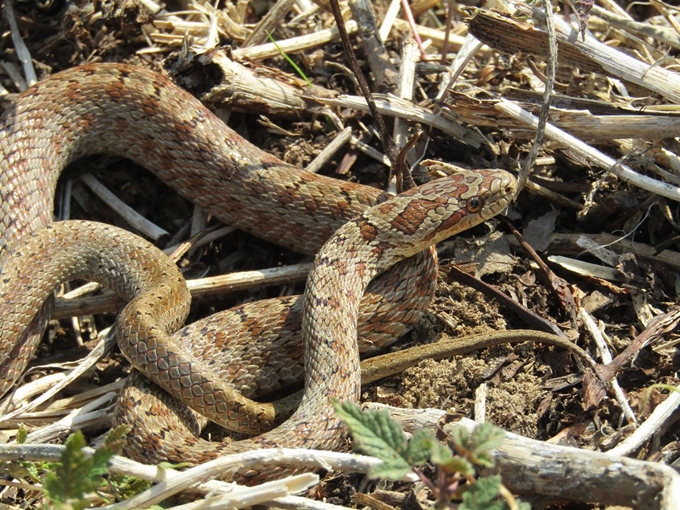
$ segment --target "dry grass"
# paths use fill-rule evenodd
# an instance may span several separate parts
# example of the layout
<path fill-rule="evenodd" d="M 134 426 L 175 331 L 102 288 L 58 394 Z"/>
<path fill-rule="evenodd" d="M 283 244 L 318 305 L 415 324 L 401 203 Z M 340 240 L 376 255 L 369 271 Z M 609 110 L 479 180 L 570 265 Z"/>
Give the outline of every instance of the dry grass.
<path fill-rule="evenodd" d="M 394 18 L 388 4 L 374 3 L 378 26 L 358 6 L 345 12 L 352 44 L 398 147 L 404 145 L 418 124 L 426 132 L 414 152 L 469 168 L 505 168 L 527 180 L 508 216 L 545 263 L 535 262 L 504 225 L 494 235 L 476 231 L 478 242 L 451 241 L 442 247 L 444 284 L 431 314 L 402 344 L 504 327 L 528 327 L 513 312 L 495 306 L 488 297 L 450 284 L 447 263 L 476 260 L 472 271 L 563 331 L 610 364 L 608 376 L 619 383 L 600 396 L 581 384 L 580 369 L 563 353 L 533 346 L 492 350 L 484 355 L 412 369 L 404 378 L 371 387 L 366 397 L 395 405 L 453 406 L 470 416 L 475 390 L 482 382 L 491 386 L 486 419 L 535 438 L 603 452 L 617 446 L 642 422 L 651 421 L 654 431 L 624 452 L 638 459 L 677 465 L 680 454 L 674 418 L 651 414 L 665 396 L 657 390 L 645 404 L 644 390 L 656 382 L 677 385 L 680 272 L 680 144 L 678 51 L 680 47 L 680 11 L 662 3 L 620 5 L 602 0 L 590 13 L 586 37 L 574 32 L 561 7 L 555 18 L 556 58 L 552 53 L 542 10 L 523 4 L 515 11 L 501 1 L 483 2 L 480 10 L 452 7 L 448 15 L 439 3 L 424 1 L 412 5 L 420 41 L 412 44 L 405 15 Z M 209 0 L 162 6 L 147 0 L 65 4 L 55 0 L 47 8 L 34 2 L 15 2 L 16 29 L 4 21 L 2 61 L 6 103 L 38 77 L 85 62 L 128 61 L 170 73 L 177 82 L 194 93 L 252 142 L 298 166 L 306 168 L 345 127 L 350 129 L 342 144 L 316 164 L 322 173 L 388 189 L 394 186 L 366 104 L 339 44 L 334 20 L 323 4 L 279 2 L 275 5 L 240 2 L 214 8 Z M 107 167 L 96 175 L 150 224 L 148 234 L 169 250 L 206 227 L 208 219 L 151 176 L 135 178 L 139 171 L 128 162 L 97 159 L 86 162 L 89 168 Z M 199 277 L 297 263 L 301 258 L 226 229 L 234 243 L 209 238 L 200 254 L 178 255 L 190 274 Z M 71 385 L 62 395 L 74 395 L 3 423 L 5 438 L 13 438 L 20 423 L 33 431 L 120 387 L 117 381 L 128 369 L 118 355 L 95 364 L 86 381 Z M 286 287 L 266 290 L 257 285 L 210 280 L 193 284 L 204 293 L 193 313 L 197 316 L 244 301 L 294 290 L 305 273 L 269 283 Z M 54 328 L 38 357 L 38 364 L 79 359 L 99 335 L 97 320 L 73 320 L 73 328 Z M 110 210 L 89 192 L 98 185 L 96 179 L 85 185 L 74 181 L 75 214 L 120 223 L 116 204 Z M 308 495 L 348 506 L 359 479 L 331 476 Z M 58 318 L 117 309 L 109 297 L 83 297 L 57 303 Z M 530 157 L 553 58 L 554 92 L 536 154 Z M 26 509 L 39 493 L 25 488 L 4 490 L 0 501 Z M 94 435 L 110 427 L 110 408 L 78 425 Z M 297 76 L 281 50 L 291 58 L 312 84 Z M 63 438 L 67 426 L 40 440 Z M 377 29 L 384 39 L 384 47 L 370 35 Z"/>

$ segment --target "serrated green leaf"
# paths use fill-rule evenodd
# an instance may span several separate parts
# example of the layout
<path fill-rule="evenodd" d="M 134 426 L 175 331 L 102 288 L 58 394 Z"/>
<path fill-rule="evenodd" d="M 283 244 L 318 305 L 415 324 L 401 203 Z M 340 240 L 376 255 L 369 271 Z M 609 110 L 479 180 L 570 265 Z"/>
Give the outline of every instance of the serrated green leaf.
<path fill-rule="evenodd" d="M 407 442 L 401 427 L 389 417 L 389 413 L 385 410 L 370 410 L 363 412 L 360 407 L 352 402 L 334 403 L 336 412 L 346 425 L 354 439 L 357 450 L 385 461 L 392 461 L 399 458 L 403 458 L 407 447 Z"/>
<path fill-rule="evenodd" d="M 505 437 L 505 431 L 489 423 L 483 423 L 476 427 L 472 433 L 470 443 L 472 448 L 476 453 L 483 452 L 487 452 L 496 448 L 500 447 Z"/>
<path fill-rule="evenodd" d="M 483 467 L 493 467 L 495 464 L 495 460 L 490 452 L 501 445 L 505 437 L 505 431 L 488 423 L 484 423 L 475 428 L 470 436 L 468 444 L 469 453 L 469 460 L 476 465 Z"/>
<path fill-rule="evenodd" d="M 491 451 L 501 445 L 505 437 L 505 432 L 501 429 L 489 423 L 484 423 L 476 427 L 472 433 L 468 433 L 463 427 L 455 427 L 449 430 L 448 433 L 452 440 L 457 451 L 469 460 L 474 464 L 483 467 L 492 467 L 496 464 Z"/>
<path fill-rule="evenodd" d="M 453 456 L 451 459 L 438 465 L 440 469 L 444 470 L 447 474 L 453 474 L 458 473 L 464 476 L 471 477 L 475 475 L 475 470 L 474 466 L 471 462 L 464 458 L 459 456 Z"/>
<path fill-rule="evenodd" d="M 349 430 L 354 440 L 354 447 L 363 453 L 373 456 L 384 462 L 370 470 L 369 475 L 370 479 L 379 477 L 397 480 L 403 478 L 411 469 L 412 465 L 409 461 L 409 447 L 404 434 L 398 423 L 390 418 L 389 413 L 383 410 L 379 411 L 375 410 L 364 411 L 357 405 L 351 402 L 340 403 L 334 400 L 334 408 Z M 415 451 L 412 456 L 422 459 L 422 453 L 419 449 L 421 445 L 415 444 Z M 424 435 L 419 435 L 419 441 L 424 440 Z"/>
<path fill-rule="evenodd" d="M 20 461 L 15 464 L 13 462 L 8 464 L 8 473 L 15 477 L 30 477 L 33 482 L 42 484 L 45 473 L 52 471 L 54 471 L 55 467 L 59 465 L 59 463 L 53 462 L 38 462 Z"/>
<path fill-rule="evenodd" d="M 95 476 L 103 476 L 108 472 L 108 468 L 110 461 L 114 454 L 110 451 L 102 448 L 95 451 L 90 460 L 90 464 L 89 475 L 94 477 Z"/>
<path fill-rule="evenodd" d="M 431 461 L 441 469 L 450 474 L 459 473 L 465 476 L 474 476 L 475 472 L 474 466 L 467 460 L 460 456 L 455 456 L 451 450 L 446 444 L 440 442 L 436 442 L 431 445 Z"/>
<path fill-rule="evenodd" d="M 109 486 L 112 488 L 116 498 L 122 501 L 130 498 L 152 487 L 152 482 L 128 476 L 115 473 L 111 473 L 108 478 Z M 157 507 L 150 507 L 149 510 L 150 510 Z"/>
<path fill-rule="evenodd" d="M 86 446 L 86 441 L 81 431 L 77 429 L 77 431 L 69 436 L 65 442 L 65 445 L 67 452 L 76 453 L 81 453 L 80 450 Z M 69 457 L 65 460 L 68 460 L 72 457 Z"/>
<path fill-rule="evenodd" d="M 93 487 L 92 480 L 87 477 L 91 464 L 81 450 L 85 445 L 85 440 L 82 432 L 78 431 L 67 438 L 65 444 L 66 450 L 61 454 L 60 464 L 55 467 L 54 471 L 46 476 L 43 486 L 47 497 L 52 503 L 64 503 L 82 498 L 85 492 L 97 488 L 100 484 Z"/>
<path fill-rule="evenodd" d="M 404 456 L 409 464 L 412 466 L 417 466 L 425 463 L 430 459 L 432 446 L 433 444 L 442 445 L 435 437 L 429 429 L 419 429 L 413 433 L 412 437 L 408 442 Z"/>
<path fill-rule="evenodd" d="M 453 457 L 453 453 L 450 448 L 446 445 L 438 441 L 435 441 L 430 444 L 430 459 L 433 463 L 437 465 L 441 465 L 446 463 L 450 461 Z"/>
<path fill-rule="evenodd" d="M 126 441 L 125 435 L 130 431 L 129 426 L 121 426 L 113 429 L 108 433 L 102 445 L 96 449 L 92 457 L 92 461 L 90 471 L 91 476 L 102 476 L 106 474 L 112 457 L 120 452 L 124 446 Z"/>
<path fill-rule="evenodd" d="M 60 463 L 56 464 L 54 470 L 46 476 L 43 485 L 48 500 L 57 508 L 61 505 L 68 506 L 76 510 L 84 508 L 87 504 L 84 500 L 84 496 L 100 488 L 104 482 L 103 476 L 107 473 L 108 464 L 114 453 L 105 446 L 96 450 L 92 456 L 86 455 L 82 450 L 86 443 L 85 438 L 79 430 L 68 437 L 65 443 L 65 450 L 60 457 Z"/>
<path fill-rule="evenodd" d="M 127 441 L 127 436 L 131 429 L 128 425 L 121 425 L 112 429 L 107 435 L 104 442 L 104 447 L 116 455 L 121 453 Z"/>
<path fill-rule="evenodd" d="M 449 436 L 455 445 L 468 449 L 469 441 L 469 434 L 466 428 L 460 427 L 453 427 L 449 432 Z"/>
<path fill-rule="evenodd" d="M 480 479 L 466 490 L 463 494 L 462 501 L 459 507 L 460 510 L 503 510 L 505 503 L 502 501 L 492 501 L 498 497 L 500 489 L 501 479 L 500 475 L 495 475 Z"/>
<path fill-rule="evenodd" d="M 384 461 L 380 464 L 372 467 L 367 475 L 371 479 L 387 479 L 396 481 L 400 480 L 412 471 L 412 466 L 408 464 L 403 458 L 398 458 L 390 461 Z"/>
<path fill-rule="evenodd" d="M 479 454 L 475 454 L 470 457 L 470 460 L 476 465 L 483 468 L 491 468 L 495 466 L 495 459 L 489 452 L 484 452 Z"/>
<path fill-rule="evenodd" d="M 20 462 L 20 465 L 26 470 L 30 477 L 37 481 L 40 480 L 40 473 L 35 463 L 31 462 Z"/>

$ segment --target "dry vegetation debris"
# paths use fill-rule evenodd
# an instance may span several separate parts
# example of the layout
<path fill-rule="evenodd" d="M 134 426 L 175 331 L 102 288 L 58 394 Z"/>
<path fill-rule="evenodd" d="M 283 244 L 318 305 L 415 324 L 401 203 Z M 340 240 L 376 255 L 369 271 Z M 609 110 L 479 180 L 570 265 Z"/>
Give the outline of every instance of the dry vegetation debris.
<path fill-rule="evenodd" d="M 476 2 L 476 7 L 425 1 L 412 3 L 413 24 L 397 3 L 343 4 L 347 32 L 374 95 L 375 108 L 385 117 L 398 148 L 404 146 L 416 129 L 424 131 L 412 152 L 467 168 L 504 168 L 527 180 L 507 218 L 529 244 L 512 235 L 510 223 L 443 244 L 440 289 L 431 313 L 400 345 L 405 346 L 473 333 L 521 327 L 557 329 L 592 352 L 606 366 L 598 376 L 614 385 L 603 391 L 566 352 L 537 345 L 498 347 L 451 361 L 428 362 L 366 390 L 365 398 L 399 406 L 453 408 L 470 416 L 479 385 L 489 386 L 485 419 L 532 438 L 597 451 L 616 451 L 636 458 L 678 467 L 677 398 L 655 389 L 648 400 L 645 392 L 654 382 L 678 386 L 678 323 L 680 319 L 680 124 L 676 105 L 680 103 L 680 10 L 658 0 L 648 4 L 603 0 L 588 11 L 586 2 L 575 2 L 579 16 L 563 17 L 574 10 L 561 4 L 554 17 L 555 55 L 543 9 L 527 3 L 511 4 L 500 1 Z M 338 38 L 335 22 L 325 2 L 223 2 L 195 1 L 158 4 L 150 0 L 52 1 L 16 0 L 3 23 L 2 60 L 5 103 L 31 83 L 31 64 L 39 77 L 85 62 L 127 61 L 167 72 L 253 143 L 302 168 L 313 162 L 323 173 L 392 190 L 380 134 Z M 205 229 L 209 219 L 149 175 L 139 178 L 128 162 L 99 158 L 79 164 L 80 171 L 108 167 L 98 178 L 152 223 L 144 233 L 170 247 Z M 183 261 L 193 277 L 298 263 L 301 258 L 219 226 L 217 232 Z M 230 280 L 208 286 L 194 311 L 198 315 L 290 289 L 303 280 L 308 266 L 296 267 L 269 285 L 286 285 L 273 291 Z M 79 387 L 90 391 L 87 397 L 61 402 L 68 411 L 119 387 L 121 359 L 98 362 L 97 373 Z M 91 195 L 99 181 L 92 178 L 74 183 L 75 214 L 116 222 L 121 219 Z M 97 296 L 57 302 L 57 317 L 114 310 L 111 298 Z M 83 351 L 61 330 L 54 330 L 38 362 L 78 358 Z M 331 477 L 311 494 L 348 505 L 359 480 Z M 476 291 L 456 284 L 455 262 L 505 293 L 515 304 L 499 301 L 480 283 Z M 3 423 L 5 437 L 12 438 L 20 422 L 32 430 L 54 420 L 50 407 Z M 97 321 L 82 322 L 74 329 L 86 347 L 98 333 Z M 84 426 L 95 433 L 109 426 L 110 414 L 93 416 Z M 37 496 L 13 489 L 2 494 L 8 505 Z M 678 508 L 647 495 L 637 508 Z M 541 114 L 546 122 L 535 157 L 530 156 Z M 553 84 L 550 110 L 544 108 L 546 83 Z M 650 431 L 632 435 L 636 423 L 650 423 Z M 397 499 L 399 506 L 416 508 L 422 503 Z M 559 499 L 560 494 L 535 488 L 536 493 Z M 593 496 L 583 501 L 622 504 Z M 539 507 L 545 500 L 537 494 L 533 502 Z M 311 83 L 296 74 L 292 62 Z"/>

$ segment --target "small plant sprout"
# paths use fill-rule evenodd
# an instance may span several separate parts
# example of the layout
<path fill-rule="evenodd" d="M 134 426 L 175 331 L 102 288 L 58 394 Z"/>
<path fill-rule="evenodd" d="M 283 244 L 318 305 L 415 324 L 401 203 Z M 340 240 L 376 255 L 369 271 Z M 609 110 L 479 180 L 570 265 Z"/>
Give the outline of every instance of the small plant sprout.
<path fill-rule="evenodd" d="M 386 410 L 372 410 L 362 411 L 358 405 L 350 402 L 334 402 L 334 408 L 353 436 L 355 449 L 384 461 L 369 471 L 369 478 L 383 478 L 398 481 L 409 473 L 414 473 L 429 487 L 434 499 L 433 508 L 456 508 L 460 510 L 493 510 L 514 509 L 529 510 L 531 505 L 516 501 L 502 485 L 500 474 L 479 478 L 474 467 L 487 469 L 493 468 L 495 464 L 491 451 L 502 443 L 505 432 L 490 424 L 481 424 L 471 433 L 462 428 L 456 428 L 452 433 L 453 450 L 438 440 L 429 429 L 418 429 L 409 440 L 399 424 L 391 418 Z M 432 479 L 428 478 L 420 467 L 429 461 L 436 467 L 436 476 Z"/>

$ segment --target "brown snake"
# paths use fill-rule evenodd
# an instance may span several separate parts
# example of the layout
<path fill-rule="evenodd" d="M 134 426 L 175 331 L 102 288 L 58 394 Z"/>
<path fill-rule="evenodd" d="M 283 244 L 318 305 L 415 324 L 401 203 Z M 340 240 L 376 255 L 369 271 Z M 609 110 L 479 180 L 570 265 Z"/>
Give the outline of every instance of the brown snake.
<path fill-rule="evenodd" d="M 466 172 L 427 184 L 377 206 L 379 191 L 302 172 L 253 147 L 227 128 L 195 99 L 155 73 L 124 65 L 87 65 L 51 77 L 25 92 L 3 116 L 0 139 L 3 157 L 0 181 L 1 302 L 0 350 L 3 354 L 0 390 L 5 391 L 15 382 L 34 350 L 41 329 L 39 310 L 56 285 L 71 278 L 87 278 L 104 282 L 129 301 L 118 322 L 118 343 L 133 365 L 176 396 L 188 397 L 199 412 L 239 430 L 252 430 L 256 419 L 264 430 L 274 423 L 267 407 L 255 409 L 216 388 L 219 380 L 204 375 L 203 363 L 194 361 L 184 347 L 167 336 L 183 322 L 188 308 L 188 292 L 179 272 L 154 247 L 119 229 L 86 222 L 61 222 L 42 229 L 50 220 L 54 190 L 61 168 L 74 158 L 89 153 L 115 153 L 142 163 L 187 197 L 226 222 L 302 252 L 312 252 L 341 225 L 319 253 L 305 290 L 303 324 L 305 339 L 305 392 L 299 408 L 282 426 L 251 440 L 214 446 L 207 452 L 198 443 L 181 445 L 167 438 L 162 446 L 155 430 L 133 435 L 131 450 L 151 461 L 159 458 L 197 462 L 225 453 L 266 446 L 336 447 L 341 439 L 340 425 L 330 405 L 330 398 L 357 400 L 360 388 L 357 339 L 358 304 L 370 280 L 391 265 L 500 212 L 514 194 L 515 182 L 510 174 L 496 170 Z M 432 271 L 424 256 L 419 264 L 410 263 L 397 270 L 402 276 L 408 267 L 419 267 L 407 281 Z M 428 300 L 429 287 L 415 296 L 417 302 Z M 17 343 L 28 329 L 30 345 Z M 347 221 L 374 204 L 363 216 Z"/>
<path fill-rule="evenodd" d="M 187 198 L 226 223 L 293 250 L 314 255 L 335 230 L 379 200 L 380 190 L 304 172 L 256 148 L 227 127 L 196 99 L 159 74 L 129 65 L 101 64 L 78 67 L 51 76 L 26 91 L 4 112 L 0 129 L 0 201 L 0 252 L 16 243 L 20 237 L 51 222 L 55 187 L 61 170 L 69 162 L 85 154 L 106 153 L 124 156 L 146 167 Z M 371 318 L 363 324 L 369 345 L 379 346 L 404 334 L 428 306 L 434 291 L 436 264 L 432 256 L 425 253 L 380 278 L 364 299 L 365 314 Z M 231 430 L 255 433 L 272 428 L 275 422 L 275 409 L 270 405 L 253 405 L 219 377 L 212 376 L 202 384 L 210 384 L 217 396 L 214 404 L 198 405 L 198 411 Z M 1 351 L 13 353 L 0 360 L 0 393 L 5 393 L 22 373 L 40 340 L 41 322 L 36 321 L 21 342 L 0 343 Z M 152 376 L 152 380 L 180 399 L 186 392 L 203 391 L 192 380 L 182 379 L 186 386 L 177 387 L 177 379 L 167 380 Z M 190 371 L 208 374 L 198 362 Z M 164 373 L 157 367 L 148 367 L 147 372 Z M 254 330 L 259 326 L 256 320 L 250 327 Z"/>

